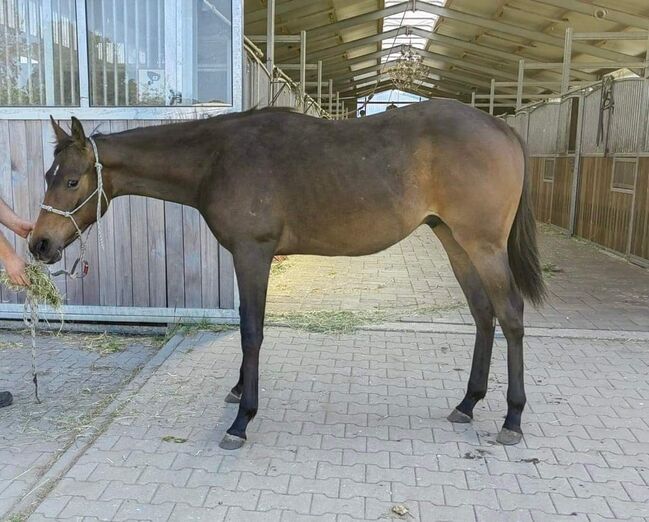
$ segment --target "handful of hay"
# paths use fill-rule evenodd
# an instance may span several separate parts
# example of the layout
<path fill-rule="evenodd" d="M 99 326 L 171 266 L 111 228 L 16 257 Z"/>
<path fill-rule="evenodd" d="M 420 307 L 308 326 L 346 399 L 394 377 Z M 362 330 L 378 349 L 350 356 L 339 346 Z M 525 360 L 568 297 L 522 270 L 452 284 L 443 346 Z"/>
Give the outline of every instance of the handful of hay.
<path fill-rule="evenodd" d="M 48 305 L 55 309 L 60 309 L 63 303 L 63 297 L 54 283 L 52 277 L 47 269 L 41 263 L 28 263 L 25 269 L 26 276 L 30 283 L 28 287 L 19 286 L 12 283 L 5 270 L 0 271 L 0 284 L 1 284 L 16 292 L 25 292 L 27 301 L 35 305 L 39 305 L 43 304 Z"/>

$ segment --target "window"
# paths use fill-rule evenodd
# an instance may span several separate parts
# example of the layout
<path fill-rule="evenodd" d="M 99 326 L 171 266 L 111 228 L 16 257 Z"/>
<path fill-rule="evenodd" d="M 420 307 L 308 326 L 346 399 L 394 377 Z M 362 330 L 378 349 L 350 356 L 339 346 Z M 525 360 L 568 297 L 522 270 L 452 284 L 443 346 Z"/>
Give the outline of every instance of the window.
<path fill-rule="evenodd" d="M 88 38 L 91 105 L 104 106 L 155 105 L 192 105 L 216 103 L 232 103 L 231 57 L 231 0 L 106 0 L 87 0 Z"/>
<path fill-rule="evenodd" d="M 545 182 L 554 182 L 554 175 L 555 159 L 544 159 L 543 180 Z"/>
<path fill-rule="evenodd" d="M 0 5 L 0 106 L 73 106 L 79 104 L 79 78 L 75 0 L 1 0 Z"/>
<path fill-rule="evenodd" d="M 614 165 L 612 181 L 612 190 L 616 191 L 633 192 L 635 188 L 636 162 L 635 159 L 627 158 L 616 158 L 614 161 Z"/>
<path fill-rule="evenodd" d="M 69 106 L 96 107 L 233 105 L 233 23 L 232 0 L 65 0 L 0 0 L 0 106 Z M 87 55 L 80 56 L 77 49 L 87 49 Z"/>

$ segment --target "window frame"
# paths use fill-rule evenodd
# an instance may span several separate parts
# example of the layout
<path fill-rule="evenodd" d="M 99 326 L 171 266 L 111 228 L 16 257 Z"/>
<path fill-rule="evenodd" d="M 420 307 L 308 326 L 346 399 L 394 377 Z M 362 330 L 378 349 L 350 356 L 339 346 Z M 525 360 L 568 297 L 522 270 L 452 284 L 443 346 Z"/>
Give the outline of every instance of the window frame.
<path fill-rule="evenodd" d="M 615 192 L 634 195 L 635 189 L 637 185 L 637 179 L 638 163 L 637 158 L 633 157 L 619 157 L 615 156 L 614 158 L 611 175 L 611 181 L 610 188 L 611 192 Z M 618 163 L 630 163 L 634 165 L 633 172 L 633 189 L 618 187 L 615 186 L 615 177 L 616 167 Z"/>
<path fill-rule="evenodd" d="M 232 59 L 231 85 L 232 91 L 232 104 L 216 103 L 191 106 L 90 106 L 90 87 L 87 21 L 87 9 L 86 0 L 75 0 L 79 82 L 79 106 L 0 106 L 0 120 L 41 120 L 48 119 L 50 115 L 56 119 L 66 119 L 73 115 L 82 120 L 110 120 L 117 119 L 140 120 L 170 120 L 202 118 L 242 110 L 243 92 L 243 0 L 230 0 L 232 5 L 232 43 L 231 47 Z M 176 0 L 164 0 L 172 7 L 176 6 Z"/>
<path fill-rule="evenodd" d="M 556 158 L 553 157 L 549 158 L 545 157 L 543 163 L 542 182 L 547 183 L 554 183 L 555 177 L 556 162 Z M 546 178 L 546 167 L 548 163 L 552 163 L 552 178 Z"/>

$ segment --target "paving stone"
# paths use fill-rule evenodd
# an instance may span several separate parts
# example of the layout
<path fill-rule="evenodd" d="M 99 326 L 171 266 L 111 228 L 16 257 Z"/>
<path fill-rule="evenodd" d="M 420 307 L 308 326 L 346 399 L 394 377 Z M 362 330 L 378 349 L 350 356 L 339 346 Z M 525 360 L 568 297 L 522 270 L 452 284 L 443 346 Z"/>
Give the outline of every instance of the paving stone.
<path fill-rule="evenodd" d="M 488 398 L 477 407 L 472 425 L 452 426 L 444 418 L 464 394 L 473 347 L 473 328 L 434 321 L 471 321 L 466 309 L 431 312 L 429 307 L 418 319 L 447 331 L 425 331 L 416 322 L 398 331 L 362 330 L 349 334 L 322 334 L 268 327 L 262 352 L 260 414 L 249 426 L 249 440 L 241 451 L 227 452 L 216 446 L 237 410 L 221 400 L 235 381 L 240 363 L 239 333 L 197 335 L 184 342 L 151 377 L 128 405 L 84 454 L 36 510 L 35 520 L 86 517 L 124 519 L 323 521 L 378 520 L 397 502 L 405 502 L 418 521 L 509 520 L 585 520 L 643 518 L 649 496 L 649 437 L 632 419 L 643 419 L 649 383 L 649 355 L 643 342 L 589 338 L 552 337 L 550 329 L 525 337 L 529 411 L 523 416 L 525 437 L 520 446 L 504 448 L 493 443 L 506 409 L 506 349 L 501 335 L 496 339 Z M 546 328 L 555 324 L 574 332 L 588 322 L 605 325 L 647 313 L 647 304 L 632 301 L 648 287 L 646 273 L 561 238 L 544 235 L 544 249 L 567 270 L 549 279 L 551 299 L 545 310 L 528 312 L 528 324 Z M 381 265 L 371 258 L 339 261 L 351 270 L 366 269 L 350 286 L 361 298 L 352 303 L 339 294 L 297 296 L 298 310 L 309 300 L 334 308 L 402 304 L 415 295 L 413 311 L 400 306 L 399 313 L 415 314 L 414 308 L 448 305 L 463 296 L 432 234 L 420 231 L 407 243 L 382 255 Z M 17 499 L 33 482 L 29 473 L 3 485 L 32 466 L 40 473 L 61 441 L 34 442 L 0 449 L 0 499 Z M 591 289 L 594 276 L 575 269 L 588 258 L 595 274 L 610 273 L 610 287 Z M 415 250 L 420 257 L 422 280 L 412 276 L 413 264 L 404 262 Z M 185 444 L 161 443 L 168 433 L 189 437 Z M 297 274 L 294 288 L 310 289 L 319 276 L 301 281 Z M 395 274 L 401 272 L 399 286 L 412 285 L 404 294 L 396 292 Z M 8 409 L 0 412 L 0 442 L 2 436 Z M 95 354 L 83 364 L 102 364 Z M 105 380 L 121 386 L 118 373 Z M 389 292 L 367 281 L 384 281 Z M 5 360 L 0 358 L 0 385 L 3 380 Z M 279 303 L 271 287 L 270 308 Z M 74 373 L 70 369 L 63 376 L 69 386 Z"/>
<path fill-rule="evenodd" d="M 223 506 L 209 508 L 205 507 L 200 508 L 196 507 L 191 507 L 183 504 L 177 503 L 174 508 L 169 518 L 168 517 L 169 522 L 215 522 L 222 521 L 226 519 L 228 508 Z"/>

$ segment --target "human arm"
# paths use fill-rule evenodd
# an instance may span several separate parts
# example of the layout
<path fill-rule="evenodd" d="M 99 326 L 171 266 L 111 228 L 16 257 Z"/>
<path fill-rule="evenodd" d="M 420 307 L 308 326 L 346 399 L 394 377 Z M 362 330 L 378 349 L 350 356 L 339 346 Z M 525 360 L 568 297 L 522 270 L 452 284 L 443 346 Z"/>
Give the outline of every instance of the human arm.
<path fill-rule="evenodd" d="M 26 238 L 33 228 L 33 224 L 28 221 L 21 218 L 0 198 L 0 222 L 21 237 Z"/>

